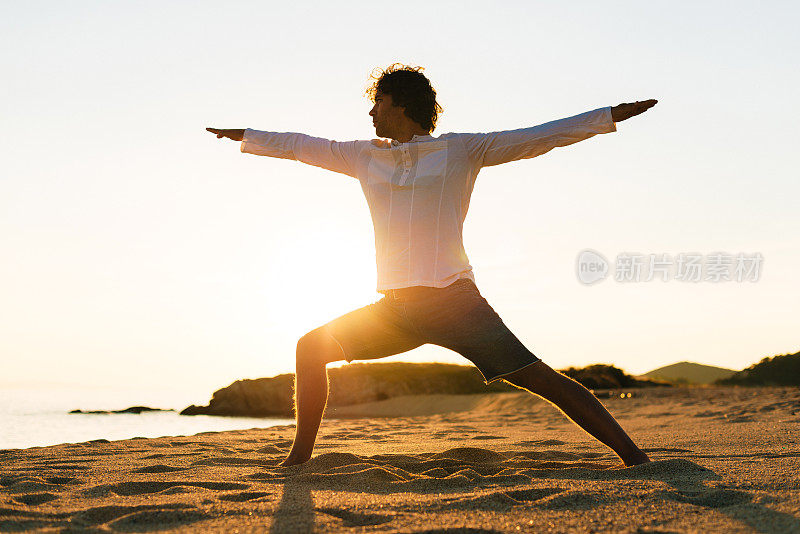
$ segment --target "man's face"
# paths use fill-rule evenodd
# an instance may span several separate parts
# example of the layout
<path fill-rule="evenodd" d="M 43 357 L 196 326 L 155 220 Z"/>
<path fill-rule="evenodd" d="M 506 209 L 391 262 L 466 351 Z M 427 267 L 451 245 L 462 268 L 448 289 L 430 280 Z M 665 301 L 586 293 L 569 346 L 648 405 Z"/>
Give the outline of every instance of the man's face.
<path fill-rule="evenodd" d="M 404 116 L 404 108 L 392 105 L 392 99 L 391 95 L 378 92 L 375 96 L 375 104 L 368 114 L 372 117 L 377 136 L 383 138 L 392 138 L 395 133 L 397 124 Z"/>

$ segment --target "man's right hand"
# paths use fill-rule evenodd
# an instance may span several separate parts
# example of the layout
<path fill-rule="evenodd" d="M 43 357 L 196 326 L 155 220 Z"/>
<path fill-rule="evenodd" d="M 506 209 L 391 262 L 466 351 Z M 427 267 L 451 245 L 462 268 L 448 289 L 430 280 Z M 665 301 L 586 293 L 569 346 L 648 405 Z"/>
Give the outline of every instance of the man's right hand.
<path fill-rule="evenodd" d="M 206 128 L 206 130 L 217 135 L 217 138 L 221 138 L 226 137 L 232 140 L 237 141 L 242 141 L 244 134 L 245 129 L 226 129 Z"/>

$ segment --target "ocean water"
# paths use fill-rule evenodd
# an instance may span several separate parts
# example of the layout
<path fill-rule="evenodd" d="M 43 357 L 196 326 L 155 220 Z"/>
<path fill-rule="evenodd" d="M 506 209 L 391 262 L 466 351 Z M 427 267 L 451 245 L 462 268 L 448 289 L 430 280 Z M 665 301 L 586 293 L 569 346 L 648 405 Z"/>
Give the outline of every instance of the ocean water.
<path fill-rule="evenodd" d="M 206 405 L 211 393 L 195 393 L 184 391 L 154 390 L 125 390 L 106 388 L 81 388 L 57 386 L 38 386 L 33 387 L 0 387 L 0 449 L 25 448 L 103 439 L 110 441 L 137 437 L 187 436 L 202 432 L 262 428 L 295 423 L 293 419 L 279 418 L 253 418 L 206 416 L 182 416 L 177 413 L 190 404 Z M 156 412 L 137 414 L 69 414 L 70 410 L 121 410 L 132 406 L 147 406 L 153 408 L 174 409 L 174 412 Z"/>

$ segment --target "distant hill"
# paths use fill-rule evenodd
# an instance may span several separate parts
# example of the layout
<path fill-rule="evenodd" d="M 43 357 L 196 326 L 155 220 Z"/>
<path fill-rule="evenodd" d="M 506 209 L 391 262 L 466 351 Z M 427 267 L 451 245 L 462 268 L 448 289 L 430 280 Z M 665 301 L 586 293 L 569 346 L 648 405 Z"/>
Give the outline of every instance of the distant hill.
<path fill-rule="evenodd" d="M 653 370 L 642 375 L 651 379 L 668 381 L 668 382 L 680 384 L 711 384 L 721 379 L 727 378 L 735 374 L 736 370 L 688 362 L 680 362 Z"/>
<path fill-rule="evenodd" d="M 759 363 L 753 365 L 744 370 L 740 371 L 729 377 L 718 381 L 718 383 L 727 385 L 768 386 L 800 386 L 800 352 L 792 354 L 779 355 L 762 359 Z"/>

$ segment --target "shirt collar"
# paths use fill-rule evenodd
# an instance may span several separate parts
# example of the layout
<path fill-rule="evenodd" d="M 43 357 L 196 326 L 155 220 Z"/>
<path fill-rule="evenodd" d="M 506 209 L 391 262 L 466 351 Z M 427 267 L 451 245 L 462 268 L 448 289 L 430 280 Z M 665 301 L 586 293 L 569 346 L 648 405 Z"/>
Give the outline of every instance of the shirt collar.
<path fill-rule="evenodd" d="M 424 140 L 432 139 L 432 136 L 428 134 L 420 135 L 415 135 L 417 134 L 413 135 L 409 142 L 426 141 Z M 399 145 L 403 144 L 396 140 L 392 139 L 391 142 L 392 146 L 401 146 Z"/>

